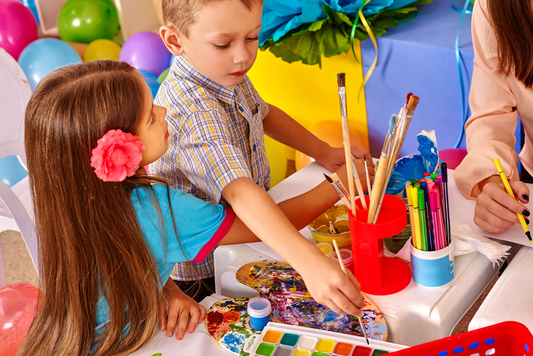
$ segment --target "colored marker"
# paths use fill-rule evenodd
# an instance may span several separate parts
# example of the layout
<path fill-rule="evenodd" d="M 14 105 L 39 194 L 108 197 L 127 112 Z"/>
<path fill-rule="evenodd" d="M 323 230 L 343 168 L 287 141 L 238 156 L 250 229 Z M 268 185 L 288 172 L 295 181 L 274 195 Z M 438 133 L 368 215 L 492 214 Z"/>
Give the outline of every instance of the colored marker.
<path fill-rule="evenodd" d="M 443 219 L 440 207 L 440 194 L 436 188 L 435 190 L 430 193 L 430 202 L 434 224 L 435 229 L 436 245 L 436 250 L 439 250 L 445 247 L 444 240 L 444 235 L 443 237 L 444 232 Z"/>
<path fill-rule="evenodd" d="M 499 174 L 508 193 L 511 197 L 515 198 L 515 197 L 509 183 L 505 174 L 498 158 L 495 158 L 493 161 L 495 164 Z M 523 216 L 517 212 L 516 213 L 518 218 L 521 224 L 524 231 L 530 242 L 533 242 L 532 237 L 531 239 L 531 234 Z"/>
<path fill-rule="evenodd" d="M 449 208 L 448 189 L 447 184 L 448 180 L 447 173 L 447 165 L 444 161 L 441 165 L 442 179 L 442 198 L 441 205 L 443 206 L 444 220 L 446 236 L 447 245 L 451 244 L 451 234 L 450 221 Z"/>
<path fill-rule="evenodd" d="M 420 219 L 421 242 L 423 251 L 428 251 L 428 238 L 426 220 L 425 204 L 424 193 L 423 189 L 419 189 L 417 193 L 418 193 L 418 200 Z"/>
<path fill-rule="evenodd" d="M 420 249 L 421 251 L 422 247 L 420 236 L 421 232 L 420 231 L 420 217 L 418 207 L 418 190 L 415 186 L 411 190 L 411 197 L 413 205 L 413 219 L 415 235 L 415 248 Z"/>
<path fill-rule="evenodd" d="M 405 183 L 406 187 L 406 192 L 408 203 L 409 218 L 411 229 L 413 244 L 416 248 L 416 245 L 414 244 L 415 238 L 415 229 L 414 222 L 413 217 L 414 219 L 413 212 L 413 208 L 412 195 L 411 190 L 414 189 L 408 182 Z"/>
<path fill-rule="evenodd" d="M 423 190 L 424 194 L 426 220 L 428 245 L 428 251 L 435 251 L 435 239 L 434 235 L 432 217 L 431 215 L 430 202 L 428 190 L 428 183 L 424 181 L 425 182 L 421 182 L 421 189 Z"/>

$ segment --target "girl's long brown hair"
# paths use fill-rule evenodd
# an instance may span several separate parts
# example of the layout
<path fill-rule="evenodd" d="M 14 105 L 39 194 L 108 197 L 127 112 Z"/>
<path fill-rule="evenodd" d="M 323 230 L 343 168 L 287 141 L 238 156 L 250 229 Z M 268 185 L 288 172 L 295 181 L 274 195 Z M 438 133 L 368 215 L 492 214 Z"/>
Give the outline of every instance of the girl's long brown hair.
<path fill-rule="evenodd" d="M 497 42 L 497 51 L 499 55 L 499 61 L 497 71 L 501 74 L 508 76 L 513 75 L 528 88 L 533 87 L 533 62 L 531 58 L 533 54 L 533 15 L 532 4 L 530 0 L 487 0 L 489 15 L 491 19 Z"/>
<path fill-rule="evenodd" d="M 40 278 L 44 294 L 39 311 L 20 350 L 19 355 L 102 355 L 122 355 L 130 353 L 148 341 L 158 327 L 157 314 L 161 299 L 161 285 L 153 258 L 144 240 L 130 197 L 131 187 L 136 184 L 149 185 L 150 179 L 137 175 L 119 183 L 104 182 L 97 177 L 90 165 L 91 152 L 99 140 L 109 129 L 120 129 L 126 132 L 137 133 L 143 102 L 143 91 L 135 70 L 128 63 L 112 61 L 97 61 L 58 69 L 44 78 L 36 88 L 26 110 L 25 145 L 40 255 Z M 102 294 L 109 305 L 109 322 L 103 330 L 95 333 L 97 302 Z"/>

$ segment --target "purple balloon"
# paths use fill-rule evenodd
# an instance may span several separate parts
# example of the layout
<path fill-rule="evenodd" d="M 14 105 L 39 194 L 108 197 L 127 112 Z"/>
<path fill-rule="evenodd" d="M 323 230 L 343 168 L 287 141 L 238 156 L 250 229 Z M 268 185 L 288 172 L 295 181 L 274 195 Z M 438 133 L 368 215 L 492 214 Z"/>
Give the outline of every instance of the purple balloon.
<path fill-rule="evenodd" d="M 38 39 L 38 29 L 36 20 L 30 9 L 25 6 L 21 2 L 12 0 L 0 0 L 0 47 L 4 48 L 15 60 L 18 60 L 20 54 L 25 47 L 32 42 Z M 165 65 L 168 65 L 168 58 Z"/>
<path fill-rule="evenodd" d="M 119 58 L 122 61 L 128 62 L 129 64 L 138 69 L 146 70 L 152 73 L 157 77 L 167 68 L 172 54 L 169 52 L 160 36 L 151 32 L 139 32 L 128 38 L 122 47 Z"/>

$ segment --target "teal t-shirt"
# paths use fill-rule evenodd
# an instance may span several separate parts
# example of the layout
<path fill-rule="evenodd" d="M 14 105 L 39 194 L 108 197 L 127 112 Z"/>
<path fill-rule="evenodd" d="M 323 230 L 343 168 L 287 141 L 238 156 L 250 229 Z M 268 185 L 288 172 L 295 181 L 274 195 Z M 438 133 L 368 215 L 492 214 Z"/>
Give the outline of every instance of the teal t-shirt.
<path fill-rule="evenodd" d="M 226 234 L 233 222 L 235 215 L 232 210 L 221 205 L 213 205 L 177 189 L 169 188 L 170 194 L 170 207 L 166 185 L 152 185 L 153 189 L 161 210 L 163 219 L 165 238 L 163 238 L 156 207 L 153 203 L 151 191 L 148 187 L 138 187 L 133 190 L 131 200 L 137 213 L 137 217 L 142 231 L 155 261 L 163 285 L 167 280 L 175 263 L 187 261 L 201 262 L 207 255 L 220 241 Z M 108 321 L 108 307 L 106 301 L 102 298 L 98 301 L 97 320 L 97 330 Z M 172 223 L 171 208 L 174 215 L 178 237 L 176 237 Z"/>

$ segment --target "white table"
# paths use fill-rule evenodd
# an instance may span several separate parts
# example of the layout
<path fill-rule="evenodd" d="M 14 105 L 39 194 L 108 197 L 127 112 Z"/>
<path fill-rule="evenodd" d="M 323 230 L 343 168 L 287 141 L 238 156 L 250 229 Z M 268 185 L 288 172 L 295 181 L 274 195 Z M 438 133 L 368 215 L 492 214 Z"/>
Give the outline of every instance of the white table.
<path fill-rule="evenodd" d="M 449 336 L 455 325 L 483 291 L 497 272 L 498 268 L 494 268 L 486 257 L 476 252 L 455 258 L 455 278 L 451 285 L 435 289 L 426 289 L 418 286 L 412 281 L 403 291 L 390 295 L 384 296 L 368 295 L 384 314 L 389 328 L 389 342 L 411 346 Z M 215 267 L 216 293 L 231 297 L 247 297 L 258 295 L 255 291 L 239 283 L 235 277 L 236 270 L 246 263 L 267 260 L 282 260 L 279 256 L 262 243 L 244 245 L 220 246 L 215 250 Z M 313 163 L 294 174 L 271 189 L 269 193 L 276 202 L 284 200 L 307 191 L 323 180 L 323 173 L 331 173 L 317 163 Z M 300 232 L 311 240 L 310 231 L 305 227 Z M 451 209 L 463 203 L 462 201 L 450 202 Z"/>
<path fill-rule="evenodd" d="M 515 321 L 523 323 L 533 334 L 533 305 L 532 301 L 533 295 L 533 249 L 523 245 L 512 259 L 487 296 L 476 313 L 468 326 L 468 330 L 472 330 L 499 323 L 505 321 Z"/>

